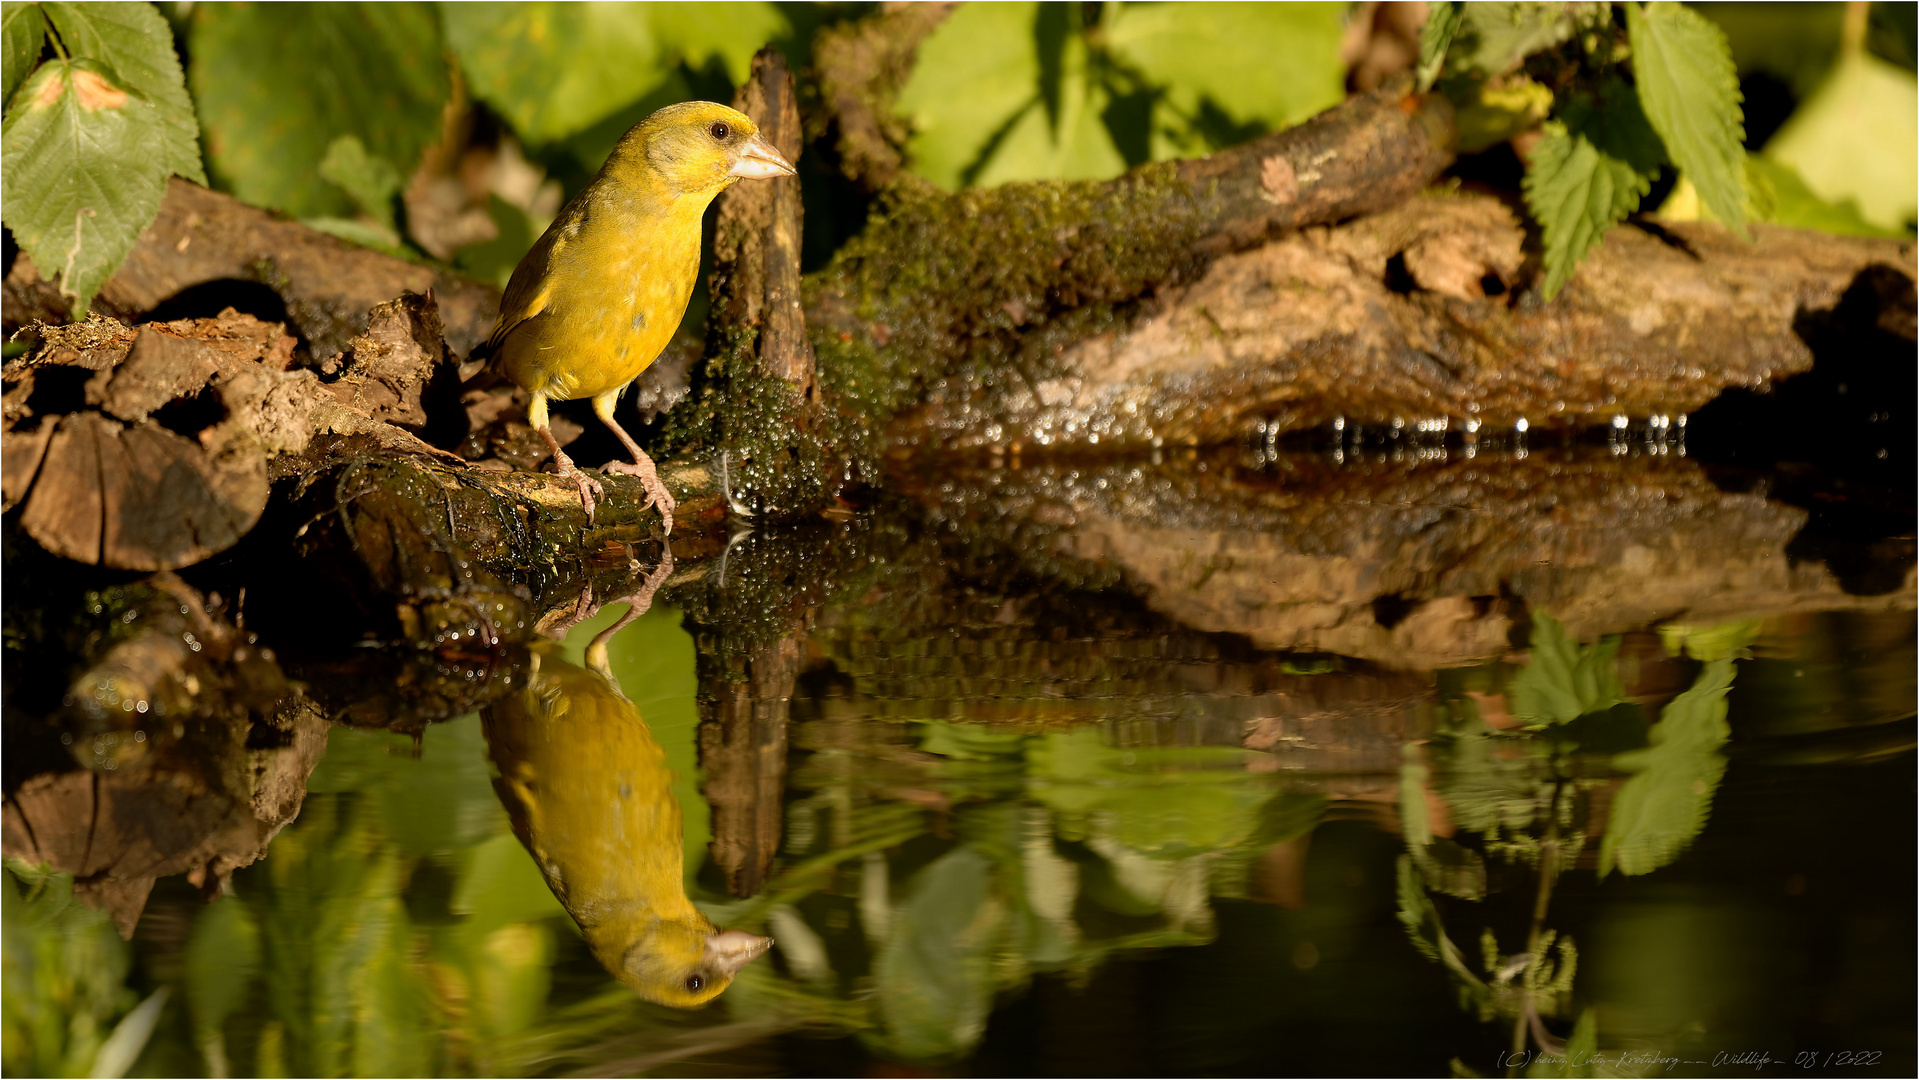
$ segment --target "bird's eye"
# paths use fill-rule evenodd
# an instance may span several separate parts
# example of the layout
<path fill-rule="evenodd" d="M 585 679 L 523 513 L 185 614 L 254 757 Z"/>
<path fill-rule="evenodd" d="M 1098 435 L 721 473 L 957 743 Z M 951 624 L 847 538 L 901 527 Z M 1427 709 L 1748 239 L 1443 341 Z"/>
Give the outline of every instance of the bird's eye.
<path fill-rule="evenodd" d="M 712 124 L 709 131 L 713 138 L 720 141 L 724 141 L 729 137 L 731 130 L 728 124 L 722 121 L 719 121 Z"/>
<path fill-rule="evenodd" d="M 698 992 L 704 987 L 704 979 L 699 975 L 693 975 L 688 977 L 685 983 L 686 989 L 690 992 Z M 723 127 L 723 125 L 714 125 L 717 127 Z"/>

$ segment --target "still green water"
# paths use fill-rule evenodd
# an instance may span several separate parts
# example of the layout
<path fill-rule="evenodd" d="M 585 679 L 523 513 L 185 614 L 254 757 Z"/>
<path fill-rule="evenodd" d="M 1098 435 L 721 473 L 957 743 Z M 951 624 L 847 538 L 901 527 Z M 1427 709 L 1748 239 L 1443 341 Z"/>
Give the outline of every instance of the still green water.
<path fill-rule="evenodd" d="M 752 896 L 734 897 L 710 856 L 715 817 L 701 790 L 695 645 L 674 609 L 658 608 L 614 637 L 605 668 L 659 743 L 684 820 L 685 890 L 717 924 L 768 933 L 779 942 L 708 1008 L 685 1012 L 645 1003 L 609 976 L 544 881 L 502 807 L 480 715 L 431 726 L 421 739 L 335 726 L 298 819 L 209 907 L 179 881 L 161 883 L 130 945 L 101 916 L 17 867 L 6 897 L 10 1024 L 34 990 L 15 979 L 52 980 L 69 1009 L 36 1045 L 96 1048 L 114 1016 L 161 990 L 131 1075 L 1255 1075 L 1479 1073 L 1543 1075 L 1663 1074 L 1913 1071 L 1913 624 L 1909 612 L 1794 616 L 1576 642 L 1540 619 L 1529 664 L 1490 663 L 1409 677 L 1330 657 L 1259 658 L 1200 633 L 1088 633 L 1066 621 L 1009 627 L 995 612 L 955 610 L 950 633 L 903 635 L 850 614 L 814 630 L 793 701 L 775 862 Z M 545 669 L 584 664 L 585 643 L 621 613 L 612 607 L 572 632 Z M 82 1062 L 14 1058 L 9 1073 L 57 1073 Z"/>

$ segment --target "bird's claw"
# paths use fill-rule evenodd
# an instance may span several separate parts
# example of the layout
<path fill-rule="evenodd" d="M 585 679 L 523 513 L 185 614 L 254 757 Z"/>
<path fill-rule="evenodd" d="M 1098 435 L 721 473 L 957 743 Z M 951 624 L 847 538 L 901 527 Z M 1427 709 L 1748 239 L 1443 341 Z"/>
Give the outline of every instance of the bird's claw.
<path fill-rule="evenodd" d="M 555 474 L 562 479 L 571 480 L 578 489 L 589 527 L 594 522 L 596 502 L 604 498 L 604 487 L 599 481 L 567 461 L 561 465 Z"/>
<path fill-rule="evenodd" d="M 676 501 L 667 490 L 650 461 L 635 464 L 625 462 L 611 461 L 600 468 L 603 473 L 635 476 L 639 478 L 649 498 L 648 505 L 658 507 L 663 517 L 665 533 L 670 536 L 673 527 Z"/>

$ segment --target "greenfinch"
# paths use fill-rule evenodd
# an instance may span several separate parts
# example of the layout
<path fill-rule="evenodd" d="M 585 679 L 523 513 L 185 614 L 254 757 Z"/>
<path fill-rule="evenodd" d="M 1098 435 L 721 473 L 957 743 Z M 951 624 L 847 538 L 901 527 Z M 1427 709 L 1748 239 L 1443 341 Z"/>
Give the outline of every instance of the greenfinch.
<path fill-rule="evenodd" d="M 492 368 L 530 393 L 528 420 L 549 446 L 560 476 L 575 481 L 590 523 L 604 487 L 574 465 L 551 435 L 548 401 L 592 398 L 595 413 L 631 453 L 634 463 L 610 462 L 602 470 L 638 476 L 671 532 L 674 504 L 646 453 L 614 419 L 614 408 L 622 391 L 657 358 L 680 326 L 701 266 L 702 217 L 715 196 L 738 180 L 793 175 L 794 167 L 764 139 L 748 116 L 715 102 L 687 102 L 662 108 L 627 131 L 595 177 L 565 207 L 518 265 L 503 295 L 498 320 L 480 353 L 489 356 Z"/>
<path fill-rule="evenodd" d="M 770 939 L 738 930 L 719 930 L 691 903 L 684 890 L 683 821 L 663 749 L 606 668 L 603 638 L 588 650 L 589 671 L 560 660 L 550 646 L 538 646 L 525 687 L 483 710 L 483 729 L 497 774 L 494 784 L 515 831 L 559 901 L 578 924 L 594 957 L 624 984 L 648 1001 L 686 1009 L 704 1005 L 725 989 L 737 972 L 773 944 Z"/>

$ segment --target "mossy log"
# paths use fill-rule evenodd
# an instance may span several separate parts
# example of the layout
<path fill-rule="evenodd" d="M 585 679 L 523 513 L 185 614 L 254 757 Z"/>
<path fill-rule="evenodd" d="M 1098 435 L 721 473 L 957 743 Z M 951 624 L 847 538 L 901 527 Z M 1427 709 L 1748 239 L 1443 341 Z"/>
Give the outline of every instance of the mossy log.
<path fill-rule="evenodd" d="M 1910 242 L 1844 237 L 1759 225 L 1750 243 L 1715 225 L 1632 223 L 1613 229 L 1553 302 L 1530 290 L 1523 226 L 1505 204 L 1484 195 L 1430 194 L 1347 224 L 1311 229 L 1215 261 L 1197 281 L 1164 289 L 1128 324 L 1062 345 L 1029 378 L 956 375 L 933 382 L 919 404 L 896 418 L 889 442 L 939 449 L 1209 445 L 1249 441 L 1335 423 L 1465 431 L 1660 423 L 1700 408 L 1729 388 L 1762 389 L 1812 367 L 1809 327 L 1862 286 L 1870 302 L 1860 319 L 1911 323 L 1914 247 Z M 1882 271 L 1905 282 L 1903 291 L 1861 282 Z"/>

